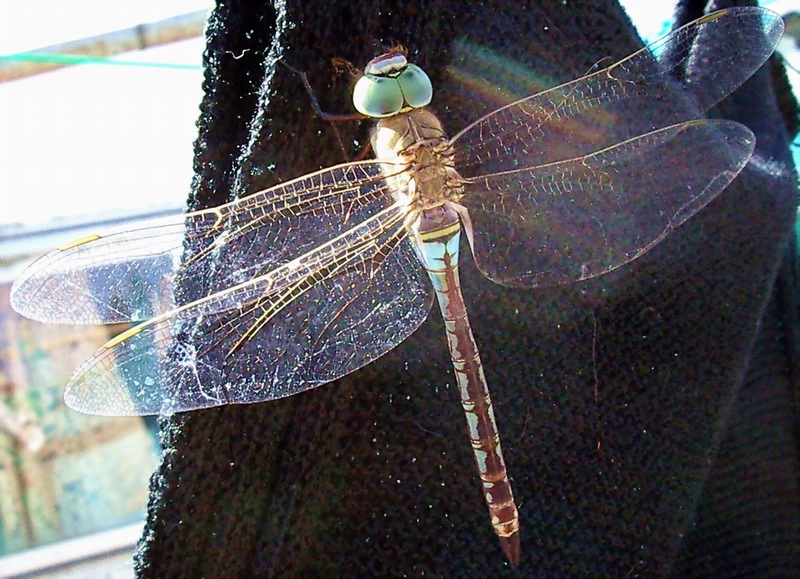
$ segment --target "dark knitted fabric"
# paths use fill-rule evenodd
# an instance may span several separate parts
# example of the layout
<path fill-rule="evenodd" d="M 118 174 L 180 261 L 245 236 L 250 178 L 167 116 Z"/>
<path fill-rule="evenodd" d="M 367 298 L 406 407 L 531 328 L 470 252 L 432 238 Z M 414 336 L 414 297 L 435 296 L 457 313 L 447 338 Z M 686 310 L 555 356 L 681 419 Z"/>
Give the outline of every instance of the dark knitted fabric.
<path fill-rule="evenodd" d="M 539 291 L 500 288 L 480 275 L 463 244 L 462 287 L 485 367 L 521 518 L 522 565 L 510 572 L 490 527 L 475 470 L 438 311 L 406 342 L 365 368 L 331 384 L 276 402 L 197 411 L 162 420 L 164 458 L 153 480 L 146 530 L 135 563 L 140 577 L 471 576 L 791 576 L 800 568 L 800 492 L 798 488 L 797 259 L 793 231 L 797 195 L 786 128 L 797 123 L 781 68 L 767 66 L 713 114 L 745 122 L 758 136 L 757 154 L 738 179 L 711 204 L 639 260 L 599 279 Z M 434 80 L 434 108 L 451 135 L 487 109 L 450 70 L 471 70 L 459 47 L 478 45 L 534 66 L 547 86 L 585 74 L 601 57 L 620 59 L 641 46 L 623 11 L 612 1 L 479 2 L 289 2 L 278 11 L 266 3 L 220 1 L 210 21 L 192 208 L 212 206 L 345 159 L 330 125 L 313 116 L 310 101 L 297 76 L 274 62 L 277 55 L 308 75 L 325 111 L 350 112 L 348 78 L 334 74 L 330 59 L 338 56 L 361 66 L 383 48 L 401 43 Z M 369 122 L 340 125 L 343 143 L 365 142 Z M 678 14 L 683 23 L 702 14 L 704 7 L 686 1 Z M 203 290 L 186 286 L 186 299 Z"/>

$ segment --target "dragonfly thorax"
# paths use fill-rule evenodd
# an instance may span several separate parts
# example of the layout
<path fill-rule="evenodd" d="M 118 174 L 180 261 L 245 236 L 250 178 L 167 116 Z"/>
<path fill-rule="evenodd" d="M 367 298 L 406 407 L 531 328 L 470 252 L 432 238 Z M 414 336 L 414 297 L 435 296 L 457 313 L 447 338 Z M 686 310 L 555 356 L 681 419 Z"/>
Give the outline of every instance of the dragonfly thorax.
<path fill-rule="evenodd" d="M 458 201 L 463 194 L 462 179 L 455 168 L 453 149 L 450 142 L 445 136 L 441 123 L 435 115 L 426 109 L 420 109 L 379 120 L 372 135 L 372 146 L 378 159 L 392 162 L 385 165 L 384 170 L 397 198 L 406 200 L 410 212 L 416 213 L 443 205 L 447 201 Z"/>

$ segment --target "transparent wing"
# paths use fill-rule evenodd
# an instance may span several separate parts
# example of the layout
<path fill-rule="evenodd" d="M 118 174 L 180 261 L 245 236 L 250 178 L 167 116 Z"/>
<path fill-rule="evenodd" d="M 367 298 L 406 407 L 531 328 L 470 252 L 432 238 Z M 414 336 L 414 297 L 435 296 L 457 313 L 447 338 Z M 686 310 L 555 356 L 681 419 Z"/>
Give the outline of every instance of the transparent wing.
<path fill-rule="evenodd" d="M 783 31 L 783 21 L 777 14 L 760 8 L 746 7 L 719 11 L 684 26 L 658 41 L 605 69 L 521 100 L 490 113 L 464 129 L 453 138 L 456 152 L 456 167 L 461 175 L 468 177 L 507 171 L 579 157 L 662 127 L 695 118 L 729 94 L 751 76 L 775 50 Z M 692 75 L 681 82 L 674 81 L 671 71 L 692 70 Z M 702 35 L 703 43 L 694 43 Z"/>
<path fill-rule="evenodd" d="M 340 234 L 365 218 L 375 201 L 393 202 L 380 169 L 388 164 L 366 161 L 342 165 L 314 173 L 215 208 L 156 221 L 138 229 L 124 231 L 105 236 L 91 236 L 50 252 L 33 263 L 12 286 L 11 302 L 14 309 L 27 317 L 49 323 L 72 323 L 93 324 L 143 320 L 173 309 L 176 303 L 175 293 L 181 275 L 191 279 L 197 295 L 185 296 L 184 303 L 220 291 L 262 274 Z"/>
<path fill-rule="evenodd" d="M 174 307 L 173 287 L 176 264 L 180 258 L 185 226 L 183 216 L 176 216 L 151 227 L 103 237 L 93 235 L 52 250 L 32 263 L 12 285 L 10 299 L 13 309 L 26 317 L 46 323 L 112 323 L 143 319 L 159 311 L 165 311 Z"/>
<path fill-rule="evenodd" d="M 521 287 L 547 286 L 568 283 L 600 275 L 637 258 L 706 205 L 732 181 L 748 161 L 754 149 L 755 138 L 747 128 L 733 121 L 700 120 L 678 124 L 646 134 L 580 158 L 476 178 L 465 184 L 465 197 L 459 202 L 468 209 L 471 225 L 468 231 L 476 263 L 484 275 L 500 284 Z"/>
<path fill-rule="evenodd" d="M 433 294 L 403 227 L 404 210 L 397 205 L 377 210 L 371 217 L 334 239 L 267 274 L 188 305 L 144 323 L 110 341 L 76 371 L 66 389 L 65 400 L 71 408 L 85 413 L 108 415 L 139 415 L 178 412 L 233 403 L 250 403 L 284 397 L 324 384 L 371 362 L 397 345 L 417 329 L 428 315 Z"/>

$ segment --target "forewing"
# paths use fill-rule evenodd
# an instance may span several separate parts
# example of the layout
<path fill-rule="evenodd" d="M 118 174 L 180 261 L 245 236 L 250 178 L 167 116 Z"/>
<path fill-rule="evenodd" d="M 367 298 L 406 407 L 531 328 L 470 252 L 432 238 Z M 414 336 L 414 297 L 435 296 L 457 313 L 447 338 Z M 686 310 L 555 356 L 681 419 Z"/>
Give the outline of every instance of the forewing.
<path fill-rule="evenodd" d="M 174 307 L 173 278 L 180 256 L 185 230 L 184 220 L 196 219 L 202 222 L 204 215 L 177 215 L 144 228 L 105 236 L 89 236 L 50 251 L 28 267 L 12 286 L 10 299 L 13 309 L 24 316 L 46 323 L 74 323 L 79 324 L 112 323 L 143 319 Z"/>
<path fill-rule="evenodd" d="M 747 128 L 733 121 L 699 120 L 667 127 L 577 159 L 476 178 L 465 185 L 465 195 L 461 202 L 468 210 L 471 224 L 468 230 L 476 263 L 485 276 L 500 284 L 521 287 L 550 286 L 582 280 L 605 273 L 637 258 L 706 205 L 729 184 L 746 164 L 753 151 L 755 138 Z"/>
<path fill-rule="evenodd" d="M 729 94 L 751 76 L 773 52 L 783 33 L 783 20 L 770 10 L 748 7 L 718 11 L 676 30 L 662 39 L 607 68 L 526 98 L 492 112 L 464 129 L 453 138 L 456 154 L 456 169 L 466 178 L 576 158 L 665 126 L 695 118 Z M 674 79 L 673 72 L 680 77 L 684 68 L 695 72 L 680 83 Z M 703 37 L 703 43 L 694 43 L 699 36 Z"/>
<path fill-rule="evenodd" d="M 21 314 L 43 322 L 94 324 L 144 320 L 174 309 L 181 276 L 191 281 L 184 286 L 194 288 L 194 295 L 184 297 L 184 302 L 204 297 L 264 274 L 295 257 L 335 237 L 365 218 L 374 202 L 392 203 L 392 197 L 382 177 L 382 166 L 386 171 L 389 165 L 370 161 L 342 165 L 317 172 L 212 209 L 175 216 L 137 228 L 104 236 L 92 236 L 52 251 L 33 263 L 12 286 L 11 305 Z"/>
<path fill-rule="evenodd" d="M 178 412 L 233 403 L 252 403 L 284 397 L 324 384 L 366 365 L 396 346 L 417 329 L 429 312 L 432 291 L 407 238 L 402 207 L 395 205 L 375 211 L 374 215 L 333 240 L 267 274 L 194 303 L 139 326 L 111 341 L 73 374 L 64 398 L 71 408 L 91 414 L 114 415 L 137 415 Z"/>

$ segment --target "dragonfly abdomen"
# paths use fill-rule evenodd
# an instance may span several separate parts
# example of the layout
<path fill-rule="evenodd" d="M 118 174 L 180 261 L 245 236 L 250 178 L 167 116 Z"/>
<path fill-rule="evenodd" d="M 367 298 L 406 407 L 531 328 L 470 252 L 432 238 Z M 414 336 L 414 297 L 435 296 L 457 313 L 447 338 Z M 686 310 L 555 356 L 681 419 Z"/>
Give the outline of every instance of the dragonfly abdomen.
<path fill-rule="evenodd" d="M 520 549 L 519 538 L 519 518 L 500 445 L 500 438 L 490 396 L 478 350 L 470 325 L 460 286 L 458 263 L 461 224 L 456 212 L 448 202 L 440 207 L 422 212 L 417 223 L 417 252 L 433 285 L 444 321 L 449 350 L 467 423 L 469 438 L 493 528 L 510 563 L 516 567 L 519 562 Z"/>

